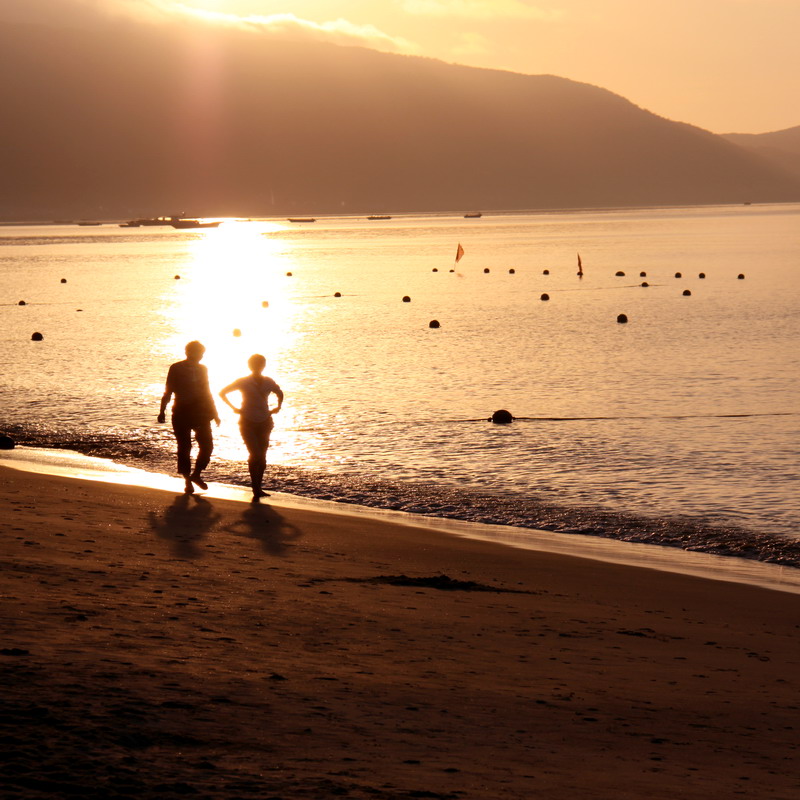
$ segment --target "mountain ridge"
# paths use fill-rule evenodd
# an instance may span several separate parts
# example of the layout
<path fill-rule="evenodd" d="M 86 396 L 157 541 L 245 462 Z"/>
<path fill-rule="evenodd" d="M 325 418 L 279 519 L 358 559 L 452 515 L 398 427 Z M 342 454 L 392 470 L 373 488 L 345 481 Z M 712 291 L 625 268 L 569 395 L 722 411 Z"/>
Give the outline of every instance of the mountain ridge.
<path fill-rule="evenodd" d="M 759 134 L 743 134 L 733 133 L 723 135 L 727 140 L 762 157 L 778 167 L 800 178 L 800 125 L 778 131 Z"/>
<path fill-rule="evenodd" d="M 0 218 L 119 217 L 159 214 L 177 208 L 202 216 L 263 216 L 297 214 L 568 208 L 800 201 L 800 179 L 768 156 L 700 128 L 660 117 L 605 89 L 551 75 L 535 76 L 449 64 L 437 60 L 328 44 L 272 41 L 248 33 L 167 30 L 108 26 L 105 32 L 17 24 L 0 26 L 0 69 L 16 78 L 0 85 L 0 106 L 11 123 L 0 132 Z"/>

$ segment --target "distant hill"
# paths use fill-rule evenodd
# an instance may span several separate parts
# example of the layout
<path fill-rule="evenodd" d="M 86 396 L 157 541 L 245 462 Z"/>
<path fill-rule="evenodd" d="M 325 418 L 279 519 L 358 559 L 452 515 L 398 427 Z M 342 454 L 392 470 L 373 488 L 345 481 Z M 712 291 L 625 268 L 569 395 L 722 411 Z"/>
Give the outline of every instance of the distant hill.
<path fill-rule="evenodd" d="M 800 178 L 800 126 L 776 132 L 761 134 L 726 134 L 724 138 L 764 158 L 780 168 Z"/>
<path fill-rule="evenodd" d="M 110 25 L 104 30 L 59 29 L 36 25 L 0 25 L 0 106 L 4 119 L 0 134 L 0 219 L 111 218 L 181 212 L 194 215 L 262 215 L 636 206 L 800 200 L 800 180 L 761 153 L 695 127 L 665 120 L 606 90 L 552 76 L 530 76 L 450 65 L 437 61 L 317 43 L 279 42 L 250 33 Z"/>

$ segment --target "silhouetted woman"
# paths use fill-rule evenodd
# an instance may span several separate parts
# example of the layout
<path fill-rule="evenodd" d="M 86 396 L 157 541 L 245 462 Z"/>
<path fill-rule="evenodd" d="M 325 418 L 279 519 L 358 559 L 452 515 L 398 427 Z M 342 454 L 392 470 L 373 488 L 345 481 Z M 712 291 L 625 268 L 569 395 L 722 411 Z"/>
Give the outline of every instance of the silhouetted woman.
<path fill-rule="evenodd" d="M 279 412 L 282 406 L 284 395 L 281 389 L 273 379 L 262 375 L 266 362 L 265 356 L 255 353 L 247 362 L 252 374 L 235 381 L 220 391 L 220 397 L 236 413 L 240 415 L 239 425 L 241 434 L 249 453 L 248 464 L 254 501 L 266 495 L 262 487 L 263 476 L 266 468 L 266 458 L 270 434 L 273 427 L 272 415 Z M 227 394 L 238 390 L 241 394 L 241 409 L 234 406 L 228 399 Z M 269 408 L 269 394 L 275 394 L 279 403 L 274 409 Z"/>

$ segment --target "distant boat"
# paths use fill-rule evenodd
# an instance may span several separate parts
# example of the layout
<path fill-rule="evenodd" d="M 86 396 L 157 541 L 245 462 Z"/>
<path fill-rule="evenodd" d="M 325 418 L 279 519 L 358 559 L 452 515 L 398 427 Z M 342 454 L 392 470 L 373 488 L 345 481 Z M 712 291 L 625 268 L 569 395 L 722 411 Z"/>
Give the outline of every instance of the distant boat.
<path fill-rule="evenodd" d="M 388 215 L 371 215 L 366 218 L 369 220 L 390 220 L 392 217 Z"/>
<path fill-rule="evenodd" d="M 482 216 L 482 212 L 471 212 L 473 213 L 468 213 L 464 214 L 464 218 L 481 218 Z"/>
<path fill-rule="evenodd" d="M 204 222 L 196 219 L 173 219 L 171 223 L 172 228 L 181 229 L 216 228 L 221 224 L 221 220 L 219 221 Z"/>
<path fill-rule="evenodd" d="M 288 218 L 288 221 L 294 223 L 311 223 L 316 222 L 316 218 Z"/>
<path fill-rule="evenodd" d="M 133 219 L 119 225 L 121 227 L 138 227 L 143 226 L 147 227 L 152 226 L 171 226 L 174 221 L 182 219 L 180 215 L 173 215 L 168 217 L 162 216 L 151 218 L 141 218 Z"/>
<path fill-rule="evenodd" d="M 103 224 L 104 223 L 93 221 L 80 221 L 76 223 L 80 226 L 99 226 Z"/>

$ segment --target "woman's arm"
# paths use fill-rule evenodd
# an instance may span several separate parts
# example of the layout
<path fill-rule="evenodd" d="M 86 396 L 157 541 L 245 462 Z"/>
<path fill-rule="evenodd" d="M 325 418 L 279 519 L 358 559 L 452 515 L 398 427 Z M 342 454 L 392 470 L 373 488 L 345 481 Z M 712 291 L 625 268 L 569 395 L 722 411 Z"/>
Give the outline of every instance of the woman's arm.
<path fill-rule="evenodd" d="M 219 395 L 224 402 L 237 414 L 241 414 L 241 408 L 238 408 L 232 404 L 229 400 L 227 396 L 230 392 L 238 390 L 237 381 L 227 386 L 220 391 Z"/>
<path fill-rule="evenodd" d="M 280 387 L 276 384 L 272 391 L 278 399 L 278 405 L 273 409 L 268 412 L 271 414 L 278 413 L 281 409 L 283 402 L 284 398 L 284 394 Z"/>

